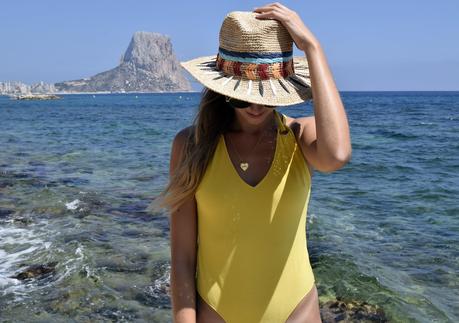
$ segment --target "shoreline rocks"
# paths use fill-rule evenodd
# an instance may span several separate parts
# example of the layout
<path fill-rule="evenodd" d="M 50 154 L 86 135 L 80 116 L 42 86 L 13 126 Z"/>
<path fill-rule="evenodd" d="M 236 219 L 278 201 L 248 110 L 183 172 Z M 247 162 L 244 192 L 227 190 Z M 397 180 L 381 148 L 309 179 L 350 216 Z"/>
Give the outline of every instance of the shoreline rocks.
<path fill-rule="evenodd" d="M 21 95 L 13 96 L 9 97 L 14 100 L 50 100 L 59 99 L 62 97 L 52 94 L 27 94 L 25 95 Z"/>
<path fill-rule="evenodd" d="M 320 304 L 321 319 L 324 323 L 339 322 L 345 323 L 349 322 L 376 322 L 383 323 L 388 322 L 388 320 L 383 309 L 375 305 L 370 304 L 366 302 L 362 302 L 353 300 L 346 301 L 338 296 L 335 300 L 331 300 Z"/>
<path fill-rule="evenodd" d="M 41 264 L 36 264 L 29 266 L 16 275 L 10 277 L 10 278 L 14 278 L 20 280 L 24 280 L 32 278 L 43 278 L 48 276 L 49 275 L 54 274 L 55 270 L 55 266 L 57 265 L 57 262 L 51 262 L 43 265 Z M 25 264 L 21 265 L 22 266 Z"/>

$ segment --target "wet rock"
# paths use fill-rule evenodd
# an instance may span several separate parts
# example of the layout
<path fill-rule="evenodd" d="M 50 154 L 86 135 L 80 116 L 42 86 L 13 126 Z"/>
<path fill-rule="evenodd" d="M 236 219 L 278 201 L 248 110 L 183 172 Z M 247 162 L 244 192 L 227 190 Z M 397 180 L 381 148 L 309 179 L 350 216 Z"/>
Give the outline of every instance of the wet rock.
<path fill-rule="evenodd" d="M 149 307 L 161 308 L 165 308 L 167 309 L 171 308 L 170 299 L 170 263 L 167 261 L 162 261 L 156 263 L 153 268 L 152 277 L 152 284 L 143 289 L 142 291 L 135 295 L 135 299 L 141 303 Z"/>
<path fill-rule="evenodd" d="M 6 181 L 0 180 L 0 190 L 1 190 L 9 186 L 11 186 L 11 185 L 10 183 Z"/>
<path fill-rule="evenodd" d="M 379 307 L 366 302 L 352 301 L 346 301 L 338 297 L 336 298 L 338 299 L 329 301 L 320 305 L 321 316 L 323 323 L 341 322 L 345 323 L 349 322 L 379 322 L 383 323 L 388 321 L 383 310 Z"/>
<path fill-rule="evenodd" d="M 16 217 L 13 219 L 13 223 L 17 224 L 26 225 L 32 224 L 34 222 L 33 219 L 26 217 Z"/>
<path fill-rule="evenodd" d="M 120 197 L 124 199 L 138 199 L 142 198 L 142 196 L 138 194 L 130 193 L 123 193 L 119 195 L 121 196 Z"/>
<path fill-rule="evenodd" d="M 8 209 L 0 208 L 0 218 L 3 218 L 8 216 L 14 213 L 14 210 Z"/>
<path fill-rule="evenodd" d="M 3 188 L 10 187 L 14 185 L 13 181 L 7 178 L 4 178 L 0 177 L 0 189 Z"/>
<path fill-rule="evenodd" d="M 93 314 L 98 314 L 98 318 L 97 321 L 100 321 L 100 316 L 113 322 L 132 322 L 136 320 L 137 316 L 136 310 L 132 309 L 124 308 L 120 309 L 119 307 L 106 304 L 104 307 L 95 310 Z"/>
<path fill-rule="evenodd" d="M 96 284 L 100 282 L 100 277 L 98 276 L 90 270 L 88 266 L 84 266 L 79 272 L 79 276 L 83 278 L 87 278 L 92 280 Z"/>
<path fill-rule="evenodd" d="M 80 218 L 87 216 L 91 214 L 96 214 L 105 207 L 106 203 L 100 199 L 98 195 L 90 193 L 84 193 L 78 198 L 70 202 L 65 203 L 66 207 L 66 212 L 70 211 Z"/>
<path fill-rule="evenodd" d="M 81 173 L 86 174 L 93 174 L 93 170 L 90 168 L 79 168 L 79 170 L 77 170 Z"/>
<path fill-rule="evenodd" d="M 46 166 L 46 164 L 40 161 L 36 161 L 32 160 L 27 163 L 31 166 Z"/>
<path fill-rule="evenodd" d="M 70 177 L 66 178 L 62 178 L 58 180 L 61 184 L 66 185 L 76 185 L 74 186 L 83 185 L 87 185 L 89 184 L 89 180 L 76 177 Z"/>
<path fill-rule="evenodd" d="M 143 231 L 139 229 L 129 228 L 127 228 L 123 230 L 121 234 L 124 236 L 129 237 L 136 238 L 141 237 L 147 234 Z"/>
<path fill-rule="evenodd" d="M 30 211 L 33 214 L 40 215 L 40 217 L 51 217 L 55 216 L 64 215 L 66 211 L 67 210 L 63 209 L 60 205 L 43 205 L 41 206 L 37 206 L 32 208 Z"/>
<path fill-rule="evenodd" d="M 77 242 L 84 243 L 90 243 L 94 240 L 92 238 L 93 232 L 91 231 L 78 231 L 76 232 L 71 232 L 62 237 L 62 241 L 64 244 L 68 244 Z"/>
<path fill-rule="evenodd" d="M 129 255 L 116 254 L 105 258 L 101 258 L 96 261 L 96 267 L 103 267 L 105 270 L 115 272 L 126 272 L 137 273 L 141 274 L 146 272 L 148 268 L 148 255 L 139 255 L 135 254 Z"/>
<path fill-rule="evenodd" d="M 53 181 L 48 181 L 45 185 L 46 188 L 58 187 L 60 184 L 59 182 L 52 180 Z"/>
<path fill-rule="evenodd" d="M 74 315 L 79 308 L 81 308 L 81 301 L 85 296 L 87 292 L 81 287 L 75 286 L 76 287 L 69 290 L 65 290 L 58 294 L 60 295 L 55 295 L 52 300 L 49 300 L 46 306 L 46 311 L 51 313 L 55 313 L 70 314 Z"/>
<path fill-rule="evenodd" d="M 120 206 L 112 208 L 107 208 L 107 212 L 113 215 L 120 215 L 131 216 L 144 221 L 148 221 L 151 220 L 151 216 L 147 211 L 148 204 L 147 203 L 143 201 L 138 201 L 140 202 L 136 202 L 125 204 L 121 204 Z"/>
<path fill-rule="evenodd" d="M 103 200 L 98 194 L 90 193 L 84 195 L 83 200 L 90 208 L 97 208 L 105 206 L 106 204 Z"/>
<path fill-rule="evenodd" d="M 2 171 L 0 174 L 0 188 L 4 188 L 9 186 L 13 186 L 17 184 L 35 187 L 45 187 L 46 183 L 43 178 L 31 175 L 27 173 L 14 173 L 10 171 Z"/>
<path fill-rule="evenodd" d="M 17 95 L 12 97 L 12 99 L 19 100 L 49 100 L 60 99 L 61 97 L 51 94 L 28 94 L 26 95 Z"/>
<path fill-rule="evenodd" d="M 21 157 L 25 157 L 30 156 L 30 154 L 26 152 L 17 152 L 16 151 L 15 156 Z"/>
<path fill-rule="evenodd" d="M 34 278 L 38 279 L 46 277 L 54 273 L 55 271 L 55 267 L 57 264 L 57 262 L 51 262 L 44 265 L 40 264 L 31 265 L 21 272 L 14 276 L 9 277 L 14 278 L 20 280 L 24 280 Z"/>
<path fill-rule="evenodd" d="M 27 174 L 23 173 L 11 173 L 11 175 L 9 175 L 13 178 L 18 179 L 25 179 L 31 177 Z"/>
<path fill-rule="evenodd" d="M 144 174 L 146 175 L 137 175 L 130 178 L 132 180 L 141 182 L 145 182 L 152 181 L 158 178 L 158 175 Z"/>

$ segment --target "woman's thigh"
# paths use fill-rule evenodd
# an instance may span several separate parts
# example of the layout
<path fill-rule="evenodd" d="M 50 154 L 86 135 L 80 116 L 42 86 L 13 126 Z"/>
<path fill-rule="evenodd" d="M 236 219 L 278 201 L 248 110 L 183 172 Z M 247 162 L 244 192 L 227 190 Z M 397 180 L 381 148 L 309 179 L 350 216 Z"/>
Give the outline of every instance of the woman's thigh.
<path fill-rule="evenodd" d="M 320 315 L 320 310 L 318 297 L 318 293 L 316 285 L 314 284 L 313 288 L 307 293 L 299 303 L 294 310 L 287 319 L 286 323 L 321 323 L 322 321 Z"/>

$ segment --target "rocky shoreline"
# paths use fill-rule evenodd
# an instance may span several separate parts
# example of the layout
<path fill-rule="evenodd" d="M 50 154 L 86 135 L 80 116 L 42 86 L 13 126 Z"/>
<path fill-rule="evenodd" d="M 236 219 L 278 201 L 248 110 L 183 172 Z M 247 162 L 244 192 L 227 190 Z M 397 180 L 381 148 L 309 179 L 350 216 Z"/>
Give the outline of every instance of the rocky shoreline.
<path fill-rule="evenodd" d="M 325 302 L 319 301 L 321 318 L 324 323 L 341 322 L 341 323 L 362 322 L 375 322 L 384 323 L 389 321 L 383 309 L 376 305 L 363 301 L 345 299 L 338 296 L 337 298 Z M 155 284 L 158 294 L 153 304 L 158 305 L 159 302 L 163 308 L 171 309 L 170 302 L 170 264 L 163 262 L 159 262 L 154 266 L 155 280 Z M 33 264 L 28 266 L 25 264 L 19 265 L 28 267 L 21 270 L 15 275 L 10 277 L 23 281 L 27 281 L 46 278 L 55 274 L 55 268 L 58 262 L 52 262 L 45 264 Z M 104 264 L 107 269 L 115 272 L 124 271 L 132 271 L 132 268 L 126 268 L 123 263 L 113 262 L 107 259 Z"/>
<path fill-rule="evenodd" d="M 62 98 L 58 96 L 53 94 L 27 94 L 25 95 L 11 95 L 10 98 L 14 100 L 50 100 L 58 99 Z"/>

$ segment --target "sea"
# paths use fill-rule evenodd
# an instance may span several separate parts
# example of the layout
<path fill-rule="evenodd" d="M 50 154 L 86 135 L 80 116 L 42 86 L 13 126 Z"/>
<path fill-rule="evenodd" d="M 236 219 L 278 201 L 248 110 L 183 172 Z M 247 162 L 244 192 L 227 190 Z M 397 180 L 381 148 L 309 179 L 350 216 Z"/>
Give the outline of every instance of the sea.
<path fill-rule="evenodd" d="M 171 143 L 176 133 L 191 123 L 197 111 L 201 93 L 194 92 L 154 94 L 139 93 L 62 95 L 60 100 L 26 101 L 0 96 L 0 322 L 171 322 L 169 221 L 167 213 L 152 213 L 148 206 L 167 183 Z M 311 197 L 307 217 L 307 246 L 321 302 L 337 299 L 365 302 L 383 309 L 388 322 L 459 322 L 459 92 L 340 92 L 350 125 L 353 158 L 343 168 L 331 173 L 313 172 Z M 314 115 L 312 102 L 276 109 L 292 117 Z M 29 276 L 24 270 L 31 267 L 39 268 L 37 276 Z"/>

